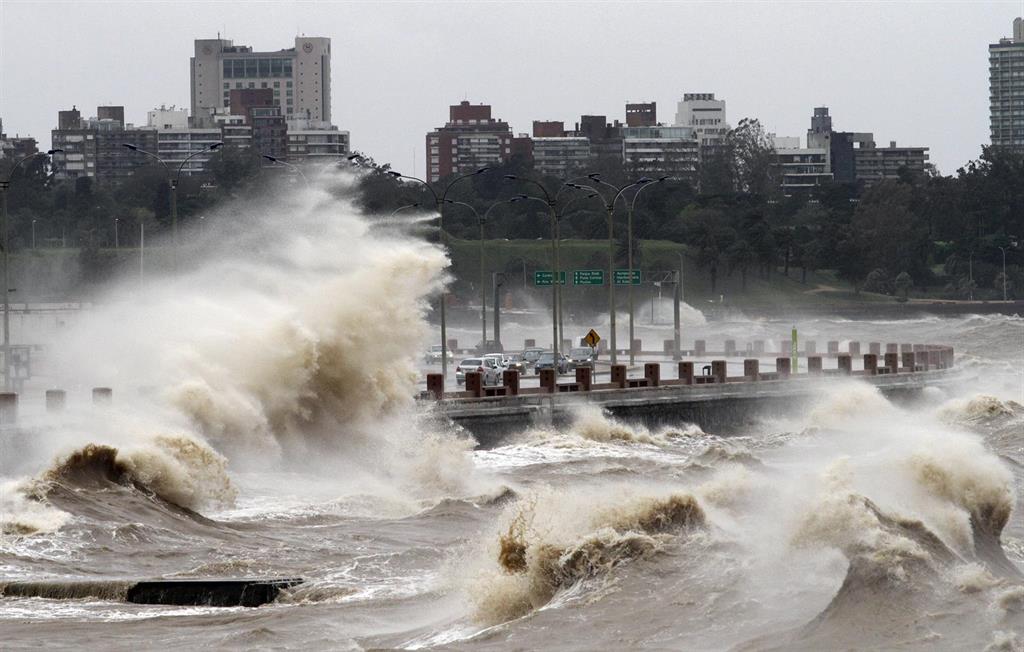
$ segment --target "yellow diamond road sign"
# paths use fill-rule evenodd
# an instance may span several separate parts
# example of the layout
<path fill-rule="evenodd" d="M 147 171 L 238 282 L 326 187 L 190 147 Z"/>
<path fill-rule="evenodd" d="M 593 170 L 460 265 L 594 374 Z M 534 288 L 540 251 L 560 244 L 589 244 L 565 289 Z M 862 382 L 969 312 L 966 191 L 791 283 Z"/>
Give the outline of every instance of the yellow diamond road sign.
<path fill-rule="evenodd" d="M 591 329 L 588 333 L 583 339 L 586 344 L 592 348 L 595 348 L 601 339 L 599 335 L 595 330 Z"/>

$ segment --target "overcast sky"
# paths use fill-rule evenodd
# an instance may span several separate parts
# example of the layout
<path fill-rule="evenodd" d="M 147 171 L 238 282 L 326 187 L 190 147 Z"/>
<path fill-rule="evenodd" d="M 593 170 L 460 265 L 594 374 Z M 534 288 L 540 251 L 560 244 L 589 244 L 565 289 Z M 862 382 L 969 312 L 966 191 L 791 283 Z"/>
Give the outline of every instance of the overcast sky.
<path fill-rule="evenodd" d="M 711 92 L 726 100 L 730 123 L 751 115 L 780 135 L 806 135 L 813 106 L 829 106 L 836 130 L 875 132 L 876 142 L 930 146 L 932 161 L 947 175 L 976 155 L 988 138 L 987 45 L 1011 34 L 1012 18 L 1024 14 L 1024 1 L 895 3 L 555 2 L 414 2 L 57 2 L 0 0 L 0 112 L 6 132 L 32 135 L 48 146 L 58 111 L 75 105 L 90 117 L 98 104 L 124 104 L 128 121 L 144 125 L 146 111 L 161 104 L 190 107 L 189 64 L 194 39 L 222 36 L 263 51 L 291 47 L 297 34 L 332 38 L 333 122 L 351 132 L 352 146 L 407 172 L 423 172 L 424 133 L 446 121 L 448 105 L 463 100 L 493 105 L 494 115 L 510 122 L 515 132 L 529 132 L 533 119 L 562 120 L 571 126 L 584 113 L 623 119 L 625 101 L 657 101 L 659 121 L 671 123 L 684 92 Z"/>

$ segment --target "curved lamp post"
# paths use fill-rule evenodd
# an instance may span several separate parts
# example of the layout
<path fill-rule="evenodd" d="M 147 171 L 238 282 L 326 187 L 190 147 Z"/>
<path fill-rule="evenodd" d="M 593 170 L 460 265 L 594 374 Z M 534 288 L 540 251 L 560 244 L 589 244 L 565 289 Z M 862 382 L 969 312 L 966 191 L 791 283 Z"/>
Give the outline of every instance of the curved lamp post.
<path fill-rule="evenodd" d="M 484 167 L 473 172 L 462 175 L 449 182 L 440 195 L 436 192 L 430 184 L 420 178 L 402 174 L 393 170 L 387 170 L 386 173 L 398 179 L 406 179 L 417 182 L 427 188 L 434 200 L 439 214 L 439 228 L 442 248 L 446 248 L 447 240 L 444 228 L 444 206 L 448 193 L 455 184 L 465 179 L 487 172 L 490 168 Z M 443 382 L 447 383 L 447 370 L 448 366 L 447 355 L 446 320 L 446 303 L 447 291 L 442 287 L 440 300 L 441 358 Z"/>
<path fill-rule="evenodd" d="M 637 199 L 642 191 L 646 188 L 665 181 L 671 178 L 667 175 L 654 179 L 643 177 L 636 182 L 641 184 L 634 194 L 628 210 L 628 224 L 627 247 L 628 267 L 632 276 L 633 264 L 633 216 Z M 627 289 L 629 312 L 629 333 L 630 351 L 629 358 L 631 366 L 635 364 L 635 353 L 633 345 L 634 339 L 634 292 L 631 275 L 629 285 Z"/>
<path fill-rule="evenodd" d="M 166 161 L 157 155 L 142 149 L 133 144 L 122 142 L 122 146 L 134 152 L 142 154 L 159 162 L 164 168 L 168 178 L 170 193 L 170 205 L 172 225 L 172 245 L 173 263 L 176 270 L 178 266 L 177 206 L 177 190 L 182 170 L 189 160 L 201 154 L 212 152 L 223 146 L 223 142 L 215 142 L 202 149 L 192 153 L 183 160 L 179 165 L 173 178 Z"/>
<path fill-rule="evenodd" d="M 261 154 L 261 157 L 269 161 L 286 166 L 296 171 L 303 180 L 306 187 L 311 187 L 308 179 L 302 171 L 300 167 L 279 158 L 266 154 Z"/>
<path fill-rule="evenodd" d="M 56 153 L 64 153 L 63 149 L 56 148 L 44 152 L 38 152 L 25 156 L 17 161 L 12 167 L 5 180 L 0 181 L 0 230 L 2 230 L 3 268 L 2 280 L 3 286 L 3 345 L 2 350 L 3 356 L 4 386 L 5 390 L 11 390 L 10 342 L 9 301 L 10 288 L 9 277 L 9 240 L 8 217 L 8 203 L 7 196 L 14 173 L 24 162 L 39 156 L 51 156 Z M 34 247 L 34 223 L 33 219 L 33 249 Z"/>

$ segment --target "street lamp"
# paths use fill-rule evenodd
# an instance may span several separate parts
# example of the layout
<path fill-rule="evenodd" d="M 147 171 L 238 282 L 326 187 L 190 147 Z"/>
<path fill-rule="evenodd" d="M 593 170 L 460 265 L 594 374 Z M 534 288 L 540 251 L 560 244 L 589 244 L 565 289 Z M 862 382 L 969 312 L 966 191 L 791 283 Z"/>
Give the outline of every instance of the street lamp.
<path fill-rule="evenodd" d="M 64 153 L 63 149 L 56 148 L 47 151 L 46 153 L 36 152 L 23 157 L 14 164 L 9 172 L 6 180 L 0 181 L 0 230 L 2 230 L 2 239 L 3 259 L 2 264 L 3 272 L 2 276 L 3 306 L 3 344 L 2 348 L 4 377 L 4 387 L 8 392 L 11 388 L 10 360 L 10 329 L 9 314 L 10 310 L 9 301 L 10 288 L 9 277 L 9 240 L 8 217 L 8 193 L 14 173 L 25 162 L 38 156 L 51 156 L 56 153 Z"/>
<path fill-rule="evenodd" d="M 119 237 L 118 230 L 119 218 L 114 218 L 114 233 L 115 247 L 115 251 L 119 251 Z"/>
<path fill-rule="evenodd" d="M 37 219 L 33 218 L 31 222 L 32 250 L 36 249 L 36 225 Z"/>
<path fill-rule="evenodd" d="M 998 246 L 1002 254 L 1002 279 L 1003 301 L 1006 302 L 1007 300 L 1007 287 L 1006 264 L 1006 248 L 1002 246 Z"/>
<path fill-rule="evenodd" d="M 671 177 L 666 175 L 655 180 L 644 176 L 636 182 L 640 185 L 637 189 L 629 206 L 628 214 L 627 259 L 627 265 L 630 271 L 630 282 L 627 289 L 629 309 L 629 333 L 630 350 L 629 358 L 631 367 L 635 364 L 635 352 L 632 344 L 634 340 L 634 290 L 632 281 L 633 259 L 633 218 L 636 201 L 640 194 L 645 188 L 667 180 Z M 652 311 L 652 323 L 653 321 L 653 309 Z"/>
<path fill-rule="evenodd" d="M 593 186 L 572 183 L 567 185 L 574 188 L 588 190 L 603 200 L 607 214 L 609 259 L 608 264 L 609 280 L 609 305 L 611 364 L 617 364 L 617 358 L 616 320 L 615 309 L 615 281 L 614 276 L 615 254 L 613 218 L 616 203 L 626 190 L 644 184 L 639 181 L 620 187 L 615 186 L 600 179 L 600 174 L 592 173 L 586 176 L 591 180 L 616 191 L 611 200 L 605 200 L 603 195 Z M 632 268 L 628 272 L 628 283 L 632 285 Z M 629 348 L 632 349 L 632 341 Z"/>
<path fill-rule="evenodd" d="M 300 167 L 274 156 L 266 154 L 261 154 L 261 157 L 271 162 L 283 165 L 295 170 L 303 180 L 307 188 L 310 186 L 308 179 L 302 171 Z"/>
<path fill-rule="evenodd" d="M 393 217 L 404 210 L 418 207 L 421 205 L 418 203 L 411 203 L 413 204 L 404 205 L 399 207 L 392 211 L 389 217 Z"/>
<path fill-rule="evenodd" d="M 387 170 L 386 173 L 397 179 L 407 179 L 421 184 L 431 193 L 439 214 L 439 229 L 442 248 L 446 248 L 447 240 L 444 228 L 444 205 L 448 193 L 455 184 L 462 180 L 488 172 L 490 168 L 484 167 L 472 172 L 459 176 L 448 183 L 440 195 L 435 191 L 431 185 L 422 179 L 413 176 L 405 175 L 393 170 Z M 440 299 L 441 361 L 443 381 L 447 383 L 447 370 L 448 366 L 447 355 L 446 322 L 446 290 L 442 287 Z"/>
<path fill-rule="evenodd" d="M 473 213 L 477 220 L 479 227 L 479 247 L 480 269 L 481 313 L 481 321 L 482 335 L 481 346 L 485 348 L 487 343 L 486 320 L 486 284 L 484 250 L 484 228 L 490 213 L 494 208 L 507 201 L 497 201 L 487 208 L 482 217 L 472 205 L 465 202 L 450 200 L 445 199 L 445 203 L 462 206 L 467 208 Z"/>
<path fill-rule="evenodd" d="M 215 151 L 223 146 L 223 142 L 215 142 L 202 149 L 192 153 L 180 163 L 173 178 L 166 161 L 157 155 L 142 149 L 132 143 L 122 143 L 123 147 L 151 158 L 160 163 L 164 168 L 168 178 L 170 193 L 170 205 L 172 225 L 172 249 L 174 266 L 177 270 L 178 262 L 177 212 L 177 188 L 182 170 L 189 160 L 201 154 Z"/>

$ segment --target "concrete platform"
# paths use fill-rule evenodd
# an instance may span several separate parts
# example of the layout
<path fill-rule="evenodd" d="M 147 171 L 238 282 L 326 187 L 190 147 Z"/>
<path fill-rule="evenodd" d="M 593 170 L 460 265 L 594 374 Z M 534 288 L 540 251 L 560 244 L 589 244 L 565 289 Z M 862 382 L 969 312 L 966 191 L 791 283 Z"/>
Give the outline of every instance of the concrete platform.
<path fill-rule="evenodd" d="M 219 579 L 147 580 L 140 581 L 122 580 L 102 580 L 30 581 L 0 582 L 0 597 L 34 597 L 59 600 L 82 599 L 94 599 L 153 605 L 232 607 L 255 607 L 272 602 L 276 599 L 282 590 L 303 583 L 301 578 L 255 578 L 251 579 Z"/>

